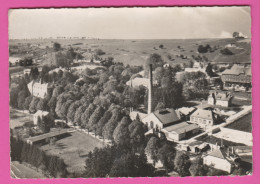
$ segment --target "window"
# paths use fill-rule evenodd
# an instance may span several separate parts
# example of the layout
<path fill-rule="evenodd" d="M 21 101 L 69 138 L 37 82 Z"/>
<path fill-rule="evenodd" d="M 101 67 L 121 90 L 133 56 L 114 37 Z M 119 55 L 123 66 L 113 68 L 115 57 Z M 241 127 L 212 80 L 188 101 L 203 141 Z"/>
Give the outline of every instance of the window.
<path fill-rule="evenodd" d="M 154 128 L 154 124 L 152 120 L 150 123 L 150 127 L 153 128 Z"/>

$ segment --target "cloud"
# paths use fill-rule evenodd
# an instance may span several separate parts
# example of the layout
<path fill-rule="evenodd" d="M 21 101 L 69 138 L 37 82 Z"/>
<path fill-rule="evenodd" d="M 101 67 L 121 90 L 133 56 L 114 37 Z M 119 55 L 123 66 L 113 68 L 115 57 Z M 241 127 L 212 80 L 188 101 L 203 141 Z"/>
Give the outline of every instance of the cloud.
<path fill-rule="evenodd" d="M 232 38 L 232 34 L 231 33 L 226 31 L 222 31 L 219 36 L 219 38 Z"/>

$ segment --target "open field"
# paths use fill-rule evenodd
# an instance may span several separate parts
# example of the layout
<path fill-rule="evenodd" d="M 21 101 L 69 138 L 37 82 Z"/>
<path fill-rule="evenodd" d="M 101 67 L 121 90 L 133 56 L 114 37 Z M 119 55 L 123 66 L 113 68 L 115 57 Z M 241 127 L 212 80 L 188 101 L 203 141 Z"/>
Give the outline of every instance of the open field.
<path fill-rule="evenodd" d="M 234 39 L 230 38 L 231 39 L 192 39 L 156 40 L 132 40 L 110 39 L 43 39 L 21 40 L 10 40 L 10 46 L 21 44 L 19 47 L 25 47 L 25 50 L 31 49 L 27 48 L 27 43 L 31 44 L 35 44 L 40 47 L 35 54 L 35 58 L 42 54 L 47 50 L 46 47 L 52 47 L 53 42 L 57 42 L 61 44 L 64 48 L 72 46 L 76 50 L 88 52 L 89 49 L 93 50 L 97 49 L 101 49 L 106 53 L 100 57 L 104 58 L 109 57 L 113 57 L 116 62 L 121 62 L 125 64 L 134 65 L 143 65 L 149 55 L 153 53 L 157 53 L 161 55 L 164 61 L 173 64 L 184 63 L 189 61 L 189 59 L 192 59 L 192 55 L 197 55 L 206 56 L 208 60 L 214 63 L 251 63 L 251 55 L 250 57 L 251 50 L 250 41 L 249 43 Z M 198 54 L 197 51 L 199 45 L 206 45 L 208 44 L 212 47 L 218 47 L 216 51 L 200 54 Z M 232 55 L 224 55 L 220 54 L 220 50 L 230 43 L 235 43 L 236 47 L 232 48 L 231 49 L 234 54 Z M 187 59 L 183 59 L 178 56 L 181 55 L 187 57 Z M 163 44 L 163 49 L 158 47 Z"/>
<path fill-rule="evenodd" d="M 20 163 L 16 161 L 12 161 L 14 162 L 11 162 L 11 177 L 14 178 L 47 178 L 44 175 L 38 172 L 33 169 L 28 167 L 23 164 Z"/>
<path fill-rule="evenodd" d="M 33 116 L 31 114 L 27 114 L 20 112 L 17 111 L 13 109 L 10 109 L 10 122 L 9 124 L 11 129 L 14 129 L 15 127 L 22 126 L 24 123 L 29 122 L 33 122 Z"/>
<path fill-rule="evenodd" d="M 246 115 L 234 122 L 226 126 L 225 128 L 227 128 L 243 131 L 248 132 L 252 132 L 252 113 L 250 113 Z"/>
<path fill-rule="evenodd" d="M 70 136 L 63 138 L 59 140 L 54 144 L 53 145 L 47 144 L 49 145 L 44 145 L 40 148 L 43 150 L 48 154 L 56 155 L 63 159 L 68 166 L 68 171 L 71 172 L 82 173 L 84 170 L 86 155 L 89 152 L 95 150 L 93 149 L 97 147 L 99 148 L 104 146 L 103 142 L 100 141 L 83 132 L 76 131 L 76 132 L 71 133 Z"/>

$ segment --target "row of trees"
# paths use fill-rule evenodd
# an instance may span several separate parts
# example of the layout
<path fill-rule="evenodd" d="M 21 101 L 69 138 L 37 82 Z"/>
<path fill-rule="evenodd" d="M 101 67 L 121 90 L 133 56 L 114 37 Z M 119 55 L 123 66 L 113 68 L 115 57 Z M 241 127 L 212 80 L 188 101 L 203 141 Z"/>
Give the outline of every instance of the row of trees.
<path fill-rule="evenodd" d="M 65 177 L 69 176 L 66 168 L 67 167 L 63 160 L 59 158 L 56 156 L 46 154 L 43 150 L 41 150 L 38 146 L 29 144 L 15 137 L 11 136 L 10 140 L 11 142 L 11 159 L 12 161 L 16 161 L 25 162 L 38 169 L 44 172 L 45 175 L 48 176 L 58 178 Z"/>

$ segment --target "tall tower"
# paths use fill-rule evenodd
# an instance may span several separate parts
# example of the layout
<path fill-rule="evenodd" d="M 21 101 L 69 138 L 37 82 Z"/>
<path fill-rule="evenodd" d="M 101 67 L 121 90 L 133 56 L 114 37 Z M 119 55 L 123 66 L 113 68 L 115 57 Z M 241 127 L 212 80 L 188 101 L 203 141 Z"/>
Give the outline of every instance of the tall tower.
<path fill-rule="evenodd" d="M 150 64 L 149 67 L 149 79 L 148 92 L 149 90 L 148 97 L 148 114 L 152 113 L 153 109 L 152 110 L 153 106 L 153 83 L 152 68 L 152 64 Z"/>

